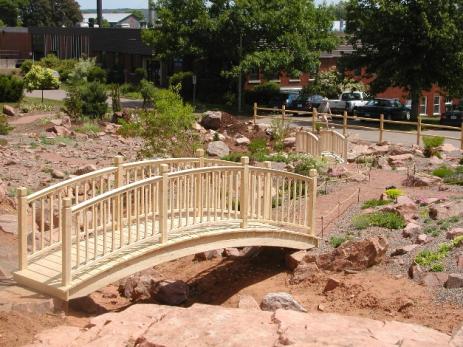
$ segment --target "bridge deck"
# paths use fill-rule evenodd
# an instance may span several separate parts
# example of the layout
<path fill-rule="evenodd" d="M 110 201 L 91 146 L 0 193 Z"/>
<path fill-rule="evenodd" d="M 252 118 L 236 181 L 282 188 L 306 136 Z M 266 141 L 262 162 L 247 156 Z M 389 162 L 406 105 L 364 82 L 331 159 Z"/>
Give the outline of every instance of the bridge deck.
<path fill-rule="evenodd" d="M 216 248 L 259 245 L 290 247 L 300 249 L 309 249 L 317 245 L 316 238 L 301 232 L 289 231 L 285 228 L 250 220 L 247 229 L 241 229 L 239 220 L 225 220 L 196 225 L 183 229 L 179 229 L 169 232 L 169 240 L 161 244 L 159 232 L 151 236 L 152 226 L 150 222 L 139 224 L 138 234 L 141 238 L 138 242 L 134 242 L 137 232 L 136 225 L 123 228 L 122 237 L 126 243 L 129 238 L 129 232 L 132 243 L 119 249 L 121 233 L 115 233 L 114 238 L 115 251 L 111 252 L 111 231 L 106 231 L 106 238 L 101 231 L 96 238 L 92 235 L 87 240 L 83 239 L 79 242 L 80 266 L 72 271 L 72 281 L 68 287 L 62 287 L 62 252 L 61 247 L 30 259 L 27 269 L 14 273 L 17 282 L 37 290 L 67 300 L 74 297 L 88 294 L 102 285 L 129 275 L 134 272 L 167 261 L 198 252 Z M 71 255 L 73 267 L 77 262 L 77 246 L 73 244 Z M 108 254 L 94 258 L 96 245 L 96 254 L 103 255 L 104 240 L 106 240 L 105 250 Z M 146 228 L 148 238 L 143 238 Z M 113 272 L 118 273 L 111 277 Z"/>

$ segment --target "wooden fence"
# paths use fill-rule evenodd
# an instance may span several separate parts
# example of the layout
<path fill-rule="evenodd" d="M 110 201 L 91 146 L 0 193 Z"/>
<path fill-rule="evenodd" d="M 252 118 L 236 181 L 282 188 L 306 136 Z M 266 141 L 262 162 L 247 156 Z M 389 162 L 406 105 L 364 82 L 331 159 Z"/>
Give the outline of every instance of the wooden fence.
<path fill-rule="evenodd" d="M 348 134 L 348 129 L 358 129 L 373 130 L 378 132 L 378 143 L 384 142 L 384 133 L 402 133 L 416 136 L 416 144 L 420 145 L 424 130 L 429 129 L 458 131 L 460 135 L 459 137 L 440 135 L 426 134 L 426 136 L 435 137 L 442 137 L 448 139 L 455 140 L 460 142 L 460 147 L 463 151 L 463 124 L 459 127 L 424 123 L 420 115 L 416 122 L 410 121 L 400 121 L 386 120 L 382 114 L 379 118 L 374 118 L 351 116 L 345 111 L 342 115 L 334 114 L 328 115 L 335 119 L 339 119 L 343 123 L 330 122 L 330 126 L 341 128 L 344 136 Z M 255 125 L 258 118 L 268 118 L 268 116 L 262 116 L 258 115 L 259 111 L 272 112 L 280 116 L 283 120 L 287 120 L 289 114 L 298 114 L 307 115 L 312 118 L 312 131 L 315 133 L 319 131 L 318 126 L 323 125 L 320 121 L 320 114 L 315 107 L 312 111 L 306 111 L 288 110 L 284 105 L 280 108 L 272 108 L 258 107 L 257 103 L 254 103 L 253 112 L 253 118 Z M 386 129 L 384 124 L 399 125 L 406 125 L 414 128 L 414 131 L 410 131 L 395 129 Z M 359 121 L 357 120 L 378 123 L 378 127 L 367 126 L 363 125 L 349 124 L 349 121 Z"/>
<path fill-rule="evenodd" d="M 318 136 L 310 132 L 304 131 L 300 131 L 296 133 L 296 152 L 307 153 L 316 156 L 320 156 L 324 153 L 332 153 L 344 159 L 347 159 L 347 140 L 345 136 L 334 130 L 320 130 Z"/>

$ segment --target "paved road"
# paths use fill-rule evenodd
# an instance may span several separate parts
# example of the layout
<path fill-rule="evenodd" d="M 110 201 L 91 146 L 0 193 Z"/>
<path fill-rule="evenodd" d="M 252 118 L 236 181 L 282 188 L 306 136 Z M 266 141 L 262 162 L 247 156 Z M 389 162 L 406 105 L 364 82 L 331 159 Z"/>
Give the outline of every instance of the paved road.
<path fill-rule="evenodd" d="M 416 133 L 412 134 L 398 133 L 384 132 L 384 140 L 396 143 L 400 143 L 409 145 L 416 144 L 417 140 Z M 379 138 L 379 134 L 378 130 L 372 129 L 353 129 L 349 128 L 348 133 L 351 134 L 358 134 L 359 138 L 369 141 L 377 142 Z M 312 129 L 311 117 L 294 116 L 289 118 L 291 121 L 290 126 L 295 127 L 302 127 L 306 129 Z M 432 135 L 447 136 L 457 138 L 461 137 L 460 131 L 446 130 L 427 130 L 422 132 L 423 136 L 427 134 Z M 378 123 L 372 122 L 367 122 L 353 121 L 348 124 L 363 126 L 374 127 L 379 127 Z M 272 117 L 270 116 L 263 118 L 259 118 L 258 123 L 271 123 Z M 460 148 L 460 141 L 458 140 L 446 139 L 446 143 L 450 143 L 459 148 Z M 341 125 L 340 121 L 336 121 L 336 124 Z M 406 131 L 415 131 L 413 128 Z"/>
<path fill-rule="evenodd" d="M 56 100 L 60 101 L 66 99 L 67 92 L 58 88 L 57 90 L 44 90 L 44 99 Z M 133 100 L 129 99 L 121 98 L 121 103 L 122 107 L 131 108 L 142 107 L 142 100 Z M 41 90 L 35 90 L 24 94 L 28 97 L 41 98 L 42 94 Z M 110 97 L 108 97 L 108 104 L 112 105 L 112 101 Z"/>

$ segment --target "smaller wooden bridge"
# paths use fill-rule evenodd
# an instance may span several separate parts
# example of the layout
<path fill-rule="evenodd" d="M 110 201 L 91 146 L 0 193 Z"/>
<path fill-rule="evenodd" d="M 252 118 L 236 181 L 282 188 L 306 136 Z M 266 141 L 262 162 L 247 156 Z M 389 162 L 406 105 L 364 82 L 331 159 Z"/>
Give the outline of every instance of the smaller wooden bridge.
<path fill-rule="evenodd" d="M 113 166 L 71 179 L 27 196 L 25 188 L 18 188 L 19 270 L 13 274 L 16 281 L 35 290 L 66 300 L 86 295 L 110 283 L 157 264 L 199 252 L 228 247 L 255 246 L 271 246 L 306 249 L 319 245 L 315 235 L 316 171 L 312 170 L 309 177 L 271 169 L 269 161 L 264 168 L 249 166 L 249 159 L 245 156 L 240 163 L 204 158 L 204 151 L 198 150 L 198 158 L 181 158 L 152 160 L 123 164 L 122 157 L 117 157 Z"/>

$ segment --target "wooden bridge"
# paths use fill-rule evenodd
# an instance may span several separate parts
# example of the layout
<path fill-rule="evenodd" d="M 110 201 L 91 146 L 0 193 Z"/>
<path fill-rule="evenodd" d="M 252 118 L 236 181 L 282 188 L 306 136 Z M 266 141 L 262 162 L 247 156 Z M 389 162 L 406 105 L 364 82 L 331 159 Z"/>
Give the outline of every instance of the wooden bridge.
<path fill-rule="evenodd" d="M 228 247 L 257 246 L 271 246 L 306 249 L 319 245 L 315 235 L 316 171 L 312 171 L 310 177 L 270 169 L 269 161 L 263 168 L 249 166 L 249 159 L 245 156 L 240 163 L 205 158 L 203 150 L 199 150 L 197 158 L 160 159 L 123 164 L 122 157 L 116 157 L 114 166 L 73 178 L 27 196 L 26 188 L 18 188 L 19 270 L 14 273 L 15 280 L 20 284 L 64 300 L 83 296 L 122 278 L 160 263 L 204 251 Z"/>

